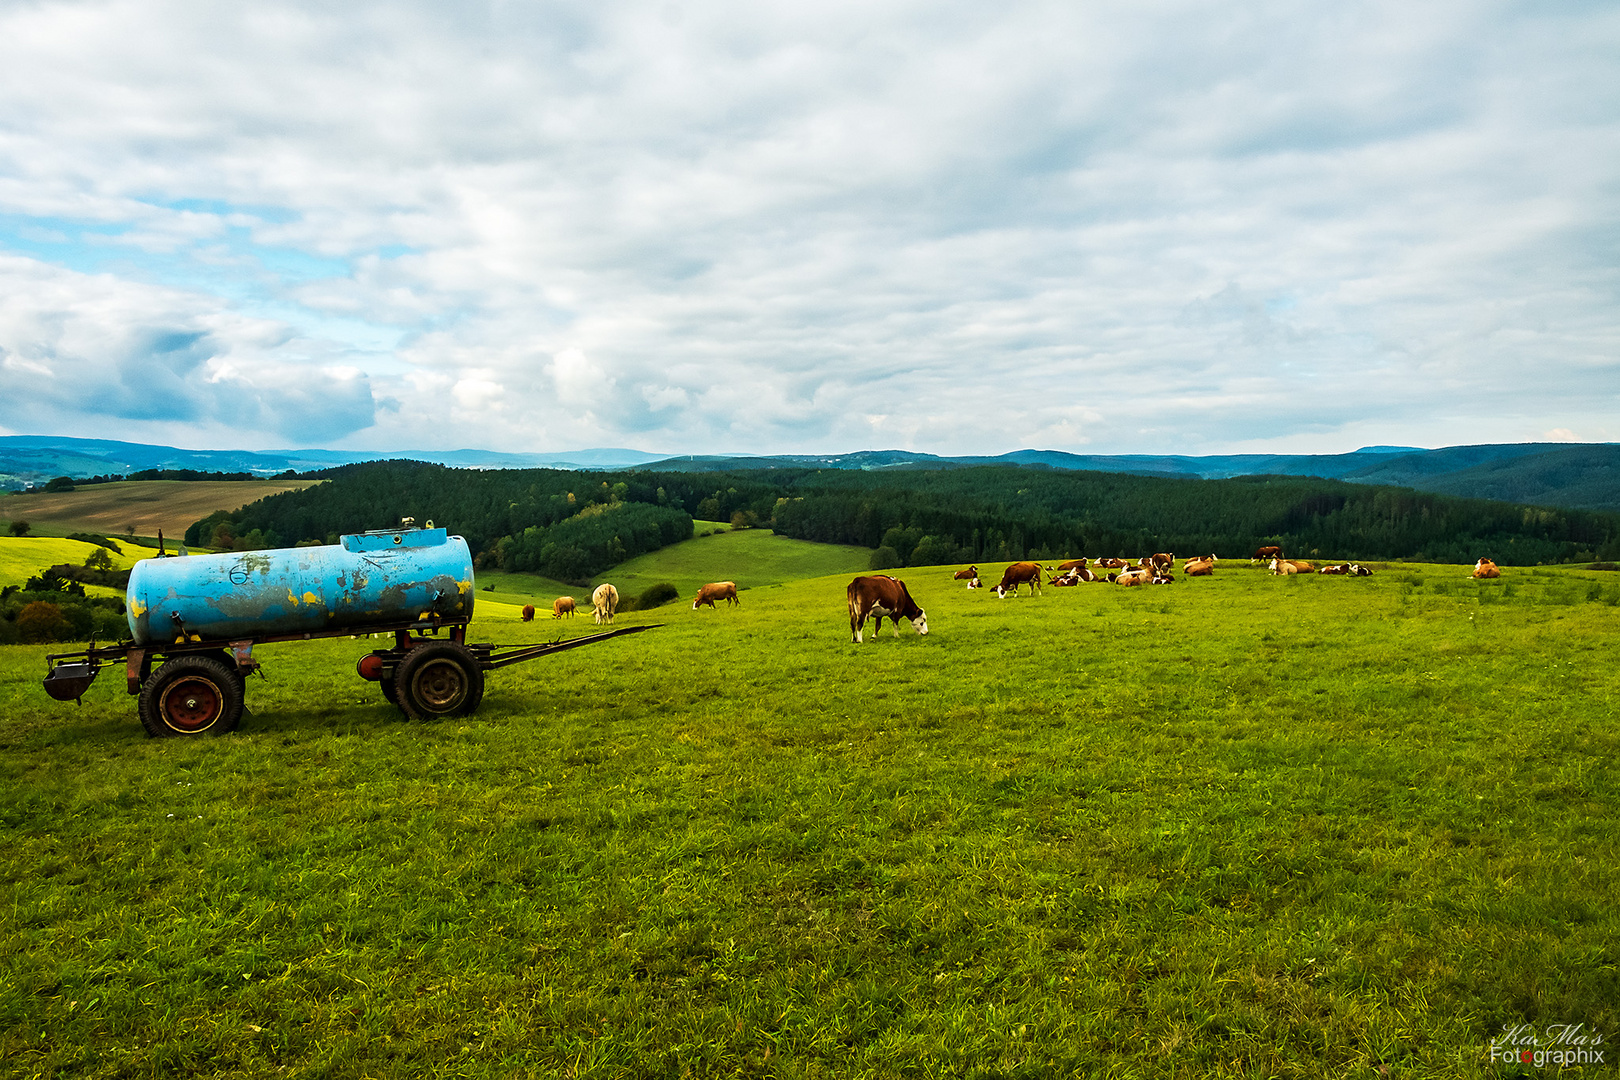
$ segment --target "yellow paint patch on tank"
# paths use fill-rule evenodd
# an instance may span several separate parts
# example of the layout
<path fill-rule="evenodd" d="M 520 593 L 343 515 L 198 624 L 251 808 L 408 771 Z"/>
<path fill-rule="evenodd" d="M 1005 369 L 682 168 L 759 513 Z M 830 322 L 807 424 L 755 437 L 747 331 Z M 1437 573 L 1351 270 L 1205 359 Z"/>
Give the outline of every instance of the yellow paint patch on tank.
<path fill-rule="evenodd" d="M 470 578 L 458 583 L 459 592 L 462 594 L 467 594 L 472 590 L 473 584 L 473 580 Z"/>
<path fill-rule="evenodd" d="M 313 592 L 306 592 L 303 596 L 303 603 L 314 605 L 322 603 L 319 595 Z"/>
<path fill-rule="evenodd" d="M 296 607 L 299 602 L 298 597 L 289 587 L 288 598 L 289 603 Z"/>
<path fill-rule="evenodd" d="M 142 603 L 137 599 L 132 599 L 129 605 L 131 614 L 135 617 L 138 618 L 149 610 L 147 606 Z"/>

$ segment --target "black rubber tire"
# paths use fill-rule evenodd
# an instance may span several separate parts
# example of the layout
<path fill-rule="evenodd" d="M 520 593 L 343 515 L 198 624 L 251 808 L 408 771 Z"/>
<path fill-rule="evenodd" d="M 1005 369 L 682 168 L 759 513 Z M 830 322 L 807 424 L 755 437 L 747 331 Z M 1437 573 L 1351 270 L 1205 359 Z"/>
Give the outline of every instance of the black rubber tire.
<path fill-rule="evenodd" d="M 395 679 L 393 676 L 385 676 L 378 681 L 382 694 L 389 703 L 397 706 L 399 702 Z"/>
<path fill-rule="evenodd" d="M 236 729 L 243 713 L 243 696 L 240 676 L 212 657 L 191 655 L 175 657 L 167 661 L 148 679 L 139 696 L 137 712 L 144 727 L 152 737 L 169 737 L 224 734 Z"/>
<path fill-rule="evenodd" d="M 396 668 L 395 685 L 399 707 L 411 718 L 420 720 L 473 713 L 481 702 L 484 690 L 484 674 L 474 654 L 464 646 L 453 642 L 433 642 L 413 647 Z"/>

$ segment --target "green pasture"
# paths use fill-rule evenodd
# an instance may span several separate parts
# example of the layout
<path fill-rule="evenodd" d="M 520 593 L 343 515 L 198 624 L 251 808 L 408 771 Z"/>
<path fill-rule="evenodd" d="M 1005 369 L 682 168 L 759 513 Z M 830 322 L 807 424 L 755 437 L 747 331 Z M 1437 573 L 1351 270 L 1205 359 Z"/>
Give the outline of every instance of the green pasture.
<path fill-rule="evenodd" d="M 572 586 L 536 575 L 482 570 L 475 575 L 479 590 L 494 584 L 493 592 L 479 592 L 479 602 L 487 598 L 520 606 L 527 603 L 549 610 L 553 598 L 570 594 L 587 611 L 592 587 L 610 581 L 624 598 L 638 596 L 650 586 L 664 582 L 672 583 L 688 602 L 706 582 L 734 580 L 740 591 L 793 580 L 839 574 L 851 576 L 867 572 L 872 553 L 865 548 L 813 543 L 776 535 L 767 529 L 733 529 L 724 523 L 697 521 L 692 539 L 628 561 L 594 578 L 589 586 Z"/>
<path fill-rule="evenodd" d="M 1620 573 L 1518 568 L 1481 583 L 1460 566 L 1380 566 L 1374 578 L 1279 577 L 1223 562 L 1214 577 L 1143 589 L 1094 584 L 1004 600 L 950 581 L 950 567 L 898 570 L 928 614 L 928 637 L 905 628 L 851 645 L 843 590 L 852 573 L 753 584 L 739 608 L 694 612 L 685 603 L 620 617 L 662 628 L 492 673 L 481 711 L 453 722 L 407 723 L 352 666 L 376 642 L 346 639 L 264 646 L 241 730 L 221 739 L 147 740 L 114 669 L 74 708 L 43 695 L 43 647 L 0 648 L 0 1059 L 8 1076 L 562 1077 L 1462 1077 L 1554 1074 L 1487 1063 L 1489 1041 L 1509 1024 L 1580 1024 L 1603 1037 L 1608 1064 L 1567 1075 L 1612 1075 L 1620 1023 L 1620 734 L 1614 652 Z M 512 643 L 590 632 L 590 620 L 530 625 L 481 596 L 474 638 Z M 762 531 L 704 538 L 688 550 L 736 553 L 772 542 Z M 745 579 L 693 558 L 652 580 Z"/>

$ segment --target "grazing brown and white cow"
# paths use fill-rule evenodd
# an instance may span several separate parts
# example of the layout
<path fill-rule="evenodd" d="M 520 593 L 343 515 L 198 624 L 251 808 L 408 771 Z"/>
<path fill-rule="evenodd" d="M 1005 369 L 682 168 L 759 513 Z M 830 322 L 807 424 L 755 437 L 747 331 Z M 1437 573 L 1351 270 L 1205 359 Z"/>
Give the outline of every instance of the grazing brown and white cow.
<path fill-rule="evenodd" d="M 1282 550 L 1280 546 L 1264 546 L 1257 549 L 1253 556 L 1251 557 L 1251 561 L 1271 559 L 1277 559 L 1282 557 Z"/>
<path fill-rule="evenodd" d="M 1212 576 L 1214 564 L 1217 560 L 1215 555 L 1212 554 L 1204 557 L 1187 559 L 1182 569 L 1187 576 Z"/>
<path fill-rule="evenodd" d="M 561 618 L 565 615 L 572 617 L 576 612 L 576 604 L 574 598 L 569 596 L 555 598 L 553 605 L 553 618 Z"/>
<path fill-rule="evenodd" d="M 1030 584 L 1032 594 L 1037 594 L 1041 591 L 1042 577 L 1042 569 L 1037 562 L 1017 562 L 1006 568 L 1001 581 L 996 588 L 998 597 L 1005 598 L 1009 591 L 1016 596 L 1019 585 Z"/>
<path fill-rule="evenodd" d="M 1489 558 L 1481 557 L 1477 562 L 1472 574 L 1475 579 L 1490 579 L 1499 578 L 1500 572 L 1494 561 Z"/>
<path fill-rule="evenodd" d="M 730 581 L 709 583 L 702 586 L 692 604 L 693 610 L 697 610 L 700 605 L 706 604 L 714 610 L 717 600 L 725 600 L 730 605 L 740 604 L 735 583 Z"/>
<path fill-rule="evenodd" d="M 1124 571 L 1118 574 L 1114 579 L 1115 584 L 1125 586 L 1141 586 L 1153 583 L 1154 577 L 1151 571 L 1138 568 Z"/>
<path fill-rule="evenodd" d="M 521 617 L 523 622 L 532 622 L 535 616 L 535 607 L 531 604 L 526 605 L 522 608 Z"/>
<path fill-rule="evenodd" d="M 895 637 L 899 636 L 898 624 L 902 617 L 910 620 L 919 635 L 926 635 L 928 631 L 925 613 L 915 602 L 903 582 L 888 575 L 873 575 L 854 578 L 846 590 L 853 643 L 863 643 L 863 625 L 869 616 L 874 618 L 874 636 L 880 631 L 883 618 L 888 616 L 894 623 Z"/>
<path fill-rule="evenodd" d="M 593 592 L 592 597 L 594 619 L 597 624 L 612 623 L 619 600 L 619 595 L 617 589 L 609 583 L 600 584 Z"/>

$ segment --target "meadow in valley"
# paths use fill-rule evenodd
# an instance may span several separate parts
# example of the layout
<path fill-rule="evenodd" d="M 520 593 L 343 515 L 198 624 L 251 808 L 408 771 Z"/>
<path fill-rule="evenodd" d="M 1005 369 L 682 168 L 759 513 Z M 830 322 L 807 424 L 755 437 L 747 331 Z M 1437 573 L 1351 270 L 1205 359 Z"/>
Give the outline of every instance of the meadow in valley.
<path fill-rule="evenodd" d="M 929 615 L 926 638 L 906 626 L 851 644 L 844 594 L 853 569 L 750 575 L 750 548 L 709 565 L 701 545 L 775 540 L 760 531 L 697 539 L 645 558 L 638 581 L 727 576 L 743 587 L 739 608 L 693 611 L 688 600 L 619 617 L 660 629 L 491 673 L 481 710 L 452 722 L 408 723 L 353 667 L 377 642 L 346 639 L 264 646 L 240 730 L 222 738 L 148 740 L 116 670 L 104 672 L 78 709 L 42 693 L 45 646 L 0 648 L 0 1060 L 13 1076 L 632 1077 L 1287 1077 L 1543 1075 L 1535 1066 L 1491 1063 L 1488 1048 L 1514 1025 L 1584 1025 L 1612 1071 L 1620 1022 L 1620 797 L 1614 649 L 1620 574 L 1571 568 L 1505 568 L 1501 580 L 1475 583 L 1461 565 L 1381 564 L 1371 578 L 1274 577 L 1240 559 L 1220 562 L 1214 577 L 1132 590 L 1099 583 L 1007 599 L 964 589 L 946 567 L 897 570 Z M 593 632 L 590 620 L 519 622 L 521 600 L 549 604 L 549 585 L 509 575 L 479 601 L 471 638 L 514 644 Z"/>

